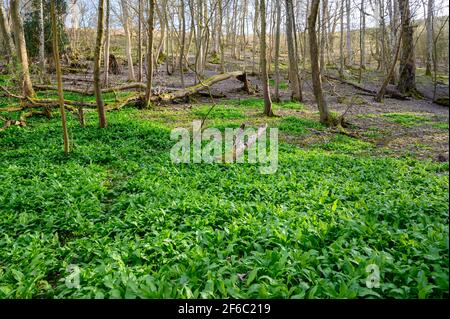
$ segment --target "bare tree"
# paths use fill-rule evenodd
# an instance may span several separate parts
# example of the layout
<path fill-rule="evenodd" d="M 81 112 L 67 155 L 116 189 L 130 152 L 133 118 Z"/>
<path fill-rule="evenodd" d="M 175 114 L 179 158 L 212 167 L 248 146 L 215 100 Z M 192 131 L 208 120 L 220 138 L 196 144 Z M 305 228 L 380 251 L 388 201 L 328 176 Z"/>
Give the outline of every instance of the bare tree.
<path fill-rule="evenodd" d="M 289 65 L 289 73 L 290 85 L 292 93 L 291 98 L 292 101 L 302 101 L 301 81 L 299 76 L 298 57 L 296 53 L 295 47 L 295 43 L 294 24 L 293 17 L 294 13 L 292 0 L 285 0 L 286 8 L 286 35 L 288 47 Z"/>
<path fill-rule="evenodd" d="M 19 60 L 21 72 L 21 78 L 23 90 L 23 95 L 31 98 L 35 96 L 29 71 L 29 64 L 28 59 L 25 39 L 24 32 L 19 6 L 19 0 L 11 0 L 10 4 L 11 10 L 11 15 L 15 39 L 17 54 Z"/>
<path fill-rule="evenodd" d="M 263 87 L 264 103 L 264 114 L 267 116 L 274 116 L 272 108 L 272 103 L 270 93 L 268 73 L 266 57 L 266 5 L 265 0 L 260 0 L 261 29 L 260 36 L 260 56 L 261 74 L 261 78 Z"/>
<path fill-rule="evenodd" d="M 9 59 L 13 57 L 15 48 L 14 45 L 11 35 L 11 32 L 6 13 L 3 6 L 3 2 L 4 1 L 0 0 L 0 31 L 2 36 L 1 37 L 3 40 L 4 47 L 7 55 Z"/>
<path fill-rule="evenodd" d="M 36 9 L 38 13 L 37 15 L 38 17 L 39 39 L 39 62 L 42 74 L 41 81 L 43 81 L 45 77 L 46 70 L 45 61 L 45 42 L 44 27 L 43 0 L 38 0 L 36 3 Z"/>
<path fill-rule="evenodd" d="M 276 5 L 276 26 L 275 47 L 275 98 L 274 98 L 276 102 L 279 102 L 280 100 L 279 85 L 280 87 L 280 72 L 279 68 L 280 52 L 280 41 L 281 33 L 280 29 L 281 21 L 281 7 L 280 0 L 276 0 L 275 7 Z"/>
<path fill-rule="evenodd" d="M 104 0 L 98 0 L 98 15 L 97 32 L 96 43 L 94 53 L 94 66 L 93 79 L 94 91 L 96 99 L 99 121 L 100 128 L 106 128 L 107 126 L 106 114 L 102 95 L 100 81 L 101 50 L 103 41 L 104 21 Z"/>
<path fill-rule="evenodd" d="M 411 17 L 409 5 L 409 0 L 398 0 L 401 17 L 401 27 L 402 47 L 402 51 L 400 63 L 400 76 L 397 87 L 401 93 L 408 93 L 408 94 L 417 92 L 416 88 L 415 79 L 415 54 L 414 41 L 413 36 L 414 28 L 411 22 Z"/>
<path fill-rule="evenodd" d="M 310 48 L 311 70 L 312 75 L 313 89 L 320 115 L 320 121 L 325 124 L 330 125 L 332 121 L 328 108 L 328 106 L 323 94 L 322 83 L 320 72 L 319 60 L 318 51 L 318 43 L 316 33 L 316 25 L 319 8 L 320 0 L 312 0 L 311 4 L 310 13 L 308 20 L 309 40 Z"/>
<path fill-rule="evenodd" d="M 427 76 L 431 76 L 432 74 L 433 49 L 433 31 L 434 9 L 434 0 L 428 0 L 427 13 L 426 28 L 427 32 L 426 43 L 427 54 L 426 59 L 426 73 L 425 73 Z"/>
<path fill-rule="evenodd" d="M 347 30 L 346 35 L 346 39 L 347 57 L 347 64 L 351 66 L 353 62 L 352 57 L 351 37 L 351 5 L 350 0 L 346 0 L 346 16 L 347 20 L 346 25 Z"/>
<path fill-rule="evenodd" d="M 132 47 L 130 29 L 130 23 L 127 0 L 121 0 L 122 10 L 122 20 L 125 34 L 126 44 L 126 54 L 128 62 L 128 80 L 131 81 L 135 81 L 135 76 L 131 49 Z"/>
<path fill-rule="evenodd" d="M 147 81 L 145 101 L 145 107 L 150 107 L 152 92 L 153 65 L 153 56 L 154 24 L 155 2 L 155 0 L 150 0 L 149 3 L 148 29 L 148 47 L 149 47 L 147 59 Z"/>
<path fill-rule="evenodd" d="M 105 16 L 106 16 L 105 26 L 106 32 L 105 37 L 104 58 L 104 85 L 107 86 L 109 85 L 109 69 L 110 63 L 109 65 L 110 45 L 110 14 L 111 10 L 110 5 L 110 0 L 105 0 L 106 2 L 106 12 Z"/>
<path fill-rule="evenodd" d="M 52 31 L 52 37 L 53 51 L 55 64 L 57 84 L 58 98 L 61 116 L 63 133 L 64 149 L 65 154 L 68 155 L 70 151 L 69 136 L 67 127 L 67 123 L 65 111 L 63 90 L 61 69 L 59 51 L 59 34 L 57 26 L 56 17 L 55 1 L 50 1 L 51 9 Z M 40 1 L 41 7 L 42 5 L 42 1 Z"/>

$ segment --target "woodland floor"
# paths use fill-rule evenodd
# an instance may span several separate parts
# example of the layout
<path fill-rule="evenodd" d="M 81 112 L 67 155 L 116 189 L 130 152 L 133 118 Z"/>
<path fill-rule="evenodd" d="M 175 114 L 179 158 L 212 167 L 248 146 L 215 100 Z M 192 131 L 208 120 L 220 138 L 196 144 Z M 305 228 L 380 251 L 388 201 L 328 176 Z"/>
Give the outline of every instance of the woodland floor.
<path fill-rule="evenodd" d="M 195 97 L 190 103 L 172 104 L 141 111 L 132 106 L 108 113 L 109 128 L 99 130 L 95 113 L 88 113 L 86 128 L 80 127 L 75 116 L 69 113 L 69 128 L 74 150 L 68 158 L 62 154 L 60 123 L 56 109 L 51 120 L 41 117 L 29 118 L 27 127 L 11 127 L 0 134 L 0 298 L 30 297 L 197 298 L 318 298 L 448 298 L 448 200 L 449 108 L 431 103 L 428 99 L 401 101 L 389 99 L 379 103 L 350 86 L 334 82 L 324 83 L 331 110 L 339 115 L 348 110 L 346 117 L 352 137 L 336 133 L 320 124 L 309 81 L 304 82 L 305 102 L 290 103 L 286 81 L 281 84 L 283 102 L 274 104 L 276 117 L 268 119 L 261 115 L 263 102 L 259 94 L 249 96 L 238 90 L 242 84 L 236 80 L 227 80 L 213 87 L 212 92 L 224 94 L 226 98 Z M 170 129 L 177 127 L 191 127 L 193 120 L 203 118 L 215 104 L 205 123 L 207 127 L 238 127 L 243 123 L 255 127 L 265 123 L 280 129 L 279 169 L 275 175 L 261 175 L 256 165 L 175 165 L 170 162 Z M 168 77 L 161 70 L 156 77 L 155 91 L 180 87 L 178 74 Z M 380 288 L 368 289 L 366 267 L 372 263 L 381 268 Z M 68 288 L 65 283 L 70 263 L 77 265 L 81 272 L 80 289 Z M 91 87 L 90 75 L 66 75 L 66 87 Z M 17 104 L 13 98 L 0 97 L 0 115 L 18 117 L 1 112 L 1 108 Z M 95 98 L 66 92 L 65 99 L 91 101 Z M 378 78 L 369 72 L 365 86 L 375 88 Z M 419 76 L 425 95 L 429 94 L 431 82 Z M 2 85 L 15 86 L 8 76 L 1 76 Z M 443 80 L 438 92 L 448 91 L 448 78 Z M 55 91 L 42 91 L 39 97 L 55 97 Z M 115 84 L 127 81 L 123 75 L 111 78 Z M 115 101 L 115 94 L 105 94 L 106 103 Z M 187 74 L 187 86 L 194 81 L 193 74 Z M 217 66 L 211 65 L 207 74 L 213 74 Z M 253 84 L 260 86 L 257 78 L 250 77 Z"/>

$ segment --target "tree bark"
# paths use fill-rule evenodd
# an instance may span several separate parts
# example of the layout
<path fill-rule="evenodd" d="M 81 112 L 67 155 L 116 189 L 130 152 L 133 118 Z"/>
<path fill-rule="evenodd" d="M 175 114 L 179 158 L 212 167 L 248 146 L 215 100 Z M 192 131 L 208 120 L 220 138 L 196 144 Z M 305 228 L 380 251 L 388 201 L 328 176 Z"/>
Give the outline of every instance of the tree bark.
<path fill-rule="evenodd" d="M 126 43 L 126 54 L 128 62 L 128 80 L 131 81 L 135 81 L 135 76 L 133 64 L 132 54 L 131 49 L 132 47 L 130 31 L 130 22 L 129 17 L 127 0 L 121 0 L 122 9 L 123 17 L 123 23 L 125 35 Z"/>
<path fill-rule="evenodd" d="M 280 95 L 279 91 L 280 81 L 279 58 L 280 54 L 280 38 L 281 12 L 281 7 L 280 0 L 276 0 L 276 28 L 275 49 L 275 98 L 274 98 L 276 102 L 280 102 Z"/>
<path fill-rule="evenodd" d="M 97 31 L 96 44 L 94 54 L 94 75 L 93 73 L 94 82 L 93 82 L 96 99 L 98 113 L 99 119 L 99 124 L 100 128 L 107 128 L 107 123 L 105 109 L 101 90 L 100 79 L 101 50 L 103 41 L 104 21 L 104 0 L 98 0 L 98 20 Z"/>
<path fill-rule="evenodd" d="M 112 0 L 105 0 L 106 2 L 106 19 L 105 23 L 106 25 L 105 27 L 106 31 L 105 38 L 104 59 L 104 84 L 106 87 L 109 86 L 109 77 L 110 59 L 109 55 L 110 49 L 110 11 L 111 13 L 110 2 Z"/>
<path fill-rule="evenodd" d="M 265 0 L 260 0 L 261 27 L 260 42 L 260 53 L 261 77 L 263 87 L 264 103 L 264 114 L 267 116 L 274 116 L 272 108 L 272 103 L 270 95 L 269 81 L 268 74 L 266 56 L 266 7 Z"/>
<path fill-rule="evenodd" d="M 317 102 L 320 115 L 320 121 L 325 124 L 330 125 L 331 123 L 331 118 L 329 113 L 328 106 L 323 94 L 322 85 L 322 81 L 320 73 L 320 69 L 318 57 L 318 46 L 316 32 L 316 24 L 320 0 L 312 0 L 311 5 L 310 14 L 308 18 L 308 25 L 309 35 L 310 49 L 311 67 L 313 87 L 314 94 Z"/>
<path fill-rule="evenodd" d="M 416 88 L 415 79 L 415 60 L 413 32 L 413 26 L 411 22 L 411 18 L 409 4 L 409 0 L 399 0 L 399 6 L 401 17 L 401 27 L 402 47 L 402 51 L 400 63 L 400 75 L 397 87 L 400 92 L 404 94 L 409 94 L 417 92 Z"/>
<path fill-rule="evenodd" d="M 346 0 L 346 15 L 347 21 L 346 26 L 347 30 L 346 35 L 347 57 L 347 61 L 350 66 L 353 64 L 352 54 L 351 39 L 351 5 L 350 0 Z"/>
<path fill-rule="evenodd" d="M 433 23 L 434 13 L 433 15 L 434 7 L 434 0 L 428 0 L 426 25 L 427 35 L 426 39 L 427 43 L 426 47 L 427 51 L 426 68 L 426 73 L 424 73 L 428 76 L 431 76 L 432 74 L 433 49 Z"/>
<path fill-rule="evenodd" d="M 11 15 L 13 26 L 14 31 L 17 54 L 19 60 L 21 73 L 21 77 L 23 92 L 23 96 L 32 98 L 35 96 L 29 71 L 29 64 L 28 59 L 25 39 L 23 26 L 22 21 L 20 14 L 19 4 L 19 0 L 11 0 L 10 4 L 11 8 Z"/>
<path fill-rule="evenodd" d="M 62 82 L 62 78 L 60 61 L 59 50 L 59 37 L 56 19 L 55 1 L 50 1 L 51 9 L 52 31 L 52 35 L 53 51 L 55 64 L 58 92 L 59 104 L 62 121 L 63 136 L 64 146 L 64 151 L 67 156 L 70 151 L 69 136 L 67 127 L 67 123 L 64 102 L 64 98 Z M 41 9 L 42 7 L 42 0 L 40 1 Z"/>
<path fill-rule="evenodd" d="M 386 91 L 387 86 L 391 80 L 392 77 L 395 71 L 395 69 L 399 54 L 401 43 L 401 35 L 398 39 L 398 41 L 395 51 L 396 49 L 394 56 L 391 67 L 380 89 L 376 95 L 374 99 L 377 102 L 381 102 L 383 98 Z"/>
<path fill-rule="evenodd" d="M 289 71 L 290 85 L 292 93 L 291 98 L 292 101 L 302 101 L 302 95 L 300 83 L 298 63 L 297 54 L 295 53 L 295 49 L 293 19 L 293 5 L 292 0 L 286 0 L 286 35 L 288 47 L 289 65 Z"/>
<path fill-rule="evenodd" d="M 43 81 L 45 77 L 46 70 L 45 59 L 45 45 L 44 24 L 43 4 L 43 0 L 39 0 L 36 4 L 36 9 L 38 12 L 38 16 L 39 38 L 39 62 L 42 74 L 41 80 L 43 83 Z"/>
<path fill-rule="evenodd" d="M 3 6 L 3 2 L 4 1 L 0 0 L 0 30 L 2 37 L 5 50 L 9 60 L 10 59 L 14 56 L 14 51 L 15 49 L 13 41 L 11 36 L 11 32 L 7 17 L 5 10 Z"/>
<path fill-rule="evenodd" d="M 149 50 L 148 48 L 147 67 L 147 83 L 145 99 L 145 106 L 146 108 L 150 107 L 151 102 L 152 90 L 153 68 L 153 53 L 154 31 L 154 21 L 155 5 L 155 0 L 150 0 L 149 3 L 148 29 L 148 44 Z"/>
<path fill-rule="evenodd" d="M 339 75 L 342 79 L 344 76 L 344 55 L 343 51 L 344 47 L 344 1 L 347 1 L 345 0 L 341 0 L 340 7 L 340 39 L 339 58 L 340 64 L 339 71 Z"/>

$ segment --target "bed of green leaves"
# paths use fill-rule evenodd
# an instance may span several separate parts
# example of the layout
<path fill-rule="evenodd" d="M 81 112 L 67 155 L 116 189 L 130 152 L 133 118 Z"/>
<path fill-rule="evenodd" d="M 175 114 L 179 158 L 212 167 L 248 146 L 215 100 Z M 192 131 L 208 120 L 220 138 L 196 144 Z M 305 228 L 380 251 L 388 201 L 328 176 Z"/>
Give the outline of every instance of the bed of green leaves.
<path fill-rule="evenodd" d="M 89 114 L 87 128 L 80 128 L 73 118 L 68 122 L 75 149 L 68 158 L 63 155 L 60 120 L 32 119 L 28 128 L 13 127 L 0 134 L 0 298 L 305 298 L 448 298 L 448 164 L 402 158 L 374 157 L 338 151 L 347 139 L 341 139 L 334 144 L 303 149 L 285 144 L 280 145 L 278 172 L 273 175 L 260 175 L 258 165 L 194 164 L 172 165 L 168 153 L 174 142 L 170 141 L 170 130 L 162 124 L 141 118 L 142 111 L 126 110 L 108 113 L 109 129 L 98 130 L 95 114 Z M 369 289 L 366 285 L 368 264 L 376 264 L 380 270 L 380 288 Z M 80 289 L 69 288 L 66 284 L 69 264 L 80 268 Z M 285 124 L 292 130 L 292 121 Z"/>

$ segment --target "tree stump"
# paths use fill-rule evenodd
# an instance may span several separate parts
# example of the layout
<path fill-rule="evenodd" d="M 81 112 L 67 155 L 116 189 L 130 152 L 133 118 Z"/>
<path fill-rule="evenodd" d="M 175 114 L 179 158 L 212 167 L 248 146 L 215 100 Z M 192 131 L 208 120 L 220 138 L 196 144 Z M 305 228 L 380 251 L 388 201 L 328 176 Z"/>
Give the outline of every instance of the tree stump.
<path fill-rule="evenodd" d="M 113 74 L 117 75 L 121 73 L 121 68 L 116 58 L 113 54 L 110 54 L 109 57 L 109 72 Z"/>

